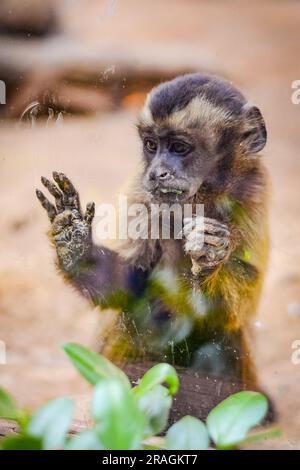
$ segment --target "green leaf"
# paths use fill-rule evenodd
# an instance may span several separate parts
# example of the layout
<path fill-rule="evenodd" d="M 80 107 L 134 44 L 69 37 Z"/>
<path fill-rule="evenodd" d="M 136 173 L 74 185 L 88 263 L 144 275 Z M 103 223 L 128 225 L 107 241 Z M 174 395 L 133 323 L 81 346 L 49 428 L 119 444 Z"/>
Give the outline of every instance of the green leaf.
<path fill-rule="evenodd" d="M 282 430 L 279 428 L 271 428 L 273 429 L 268 429 L 264 431 L 254 433 L 247 436 L 245 440 L 239 442 L 239 445 L 246 445 L 258 442 L 262 440 L 278 438 L 282 435 Z"/>
<path fill-rule="evenodd" d="M 16 403 L 12 397 L 2 388 L 0 388 L 0 417 L 3 418 L 9 419 L 16 420 L 19 414 L 19 411 L 17 407 Z"/>
<path fill-rule="evenodd" d="M 65 447 L 66 450 L 103 450 L 105 449 L 98 436 L 94 430 L 87 430 L 82 432 L 70 439 L 67 443 Z"/>
<path fill-rule="evenodd" d="M 66 434 L 70 427 L 74 410 L 74 401 L 68 398 L 59 398 L 50 401 L 36 412 L 32 417 L 27 429 L 28 434 L 31 436 L 42 439 L 44 449 L 55 449 L 63 447 Z"/>
<path fill-rule="evenodd" d="M 95 385 L 101 380 L 114 377 L 120 379 L 129 389 L 131 386 L 129 380 L 124 372 L 103 356 L 80 345 L 75 343 L 67 343 L 62 347 L 76 368 L 85 379 L 93 385 Z"/>
<path fill-rule="evenodd" d="M 105 380 L 100 382 L 96 385 L 92 402 L 92 414 L 97 424 L 96 429 L 98 435 L 105 448 L 111 450 L 133 450 L 140 449 L 143 435 L 145 419 L 136 402 L 131 392 L 123 382 L 114 378 Z"/>
<path fill-rule="evenodd" d="M 209 443 L 209 439 L 207 430 L 205 424 L 197 418 L 190 416 L 186 416 L 180 420 L 169 428 L 166 437 L 166 448 L 169 450 L 207 450 Z"/>
<path fill-rule="evenodd" d="M 144 436 L 148 437 L 154 435 L 159 434 L 166 428 L 168 420 L 170 410 L 172 403 L 172 399 L 168 392 L 166 388 L 160 385 L 156 385 L 153 389 L 150 390 L 139 398 L 138 403 L 140 410 L 144 413 L 147 422 L 145 427 Z"/>
<path fill-rule="evenodd" d="M 268 405 L 266 397 L 258 392 L 244 391 L 232 395 L 216 406 L 209 414 L 207 418 L 207 427 L 210 435 L 218 448 L 222 449 L 234 447 L 238 443 L 246 438 L 247 432 L 253 427 L 257 425 L 262 421 L 266 414 L 268 409 Z"/>
<path fill-rule="evenodd" d="M 42 450 L 42 442 L 40 438 L 24 435 L 12 435 L 14 436 L 9 436 L 2 440 L 0 446 L 1 450 Z"/>
<path fill-rule="evenodd" d="M 0 388 L 0 418 L 3 418 L 12 420 L 17 421 L 22 430 L 27 424 L 29 419 L 28 413 L 24 410 L 18 408 L 16 403 L 12 396 L 6 392 L 3 388 Z"/>
<path fill-rule="evenodd" d="M 172 396 L 177 393 L 179 386 L 179 379 L 176 371 L 174 367 L 169 364 L 165 363 L 161 363 L 156 365 L 147 371 L 141 379 L 138 385 L 133 389 L 135 396 L 139 397 L 147 393 L 157 385 L 161 385 L 165 383 L 169 386 L 168 392 Z"/>

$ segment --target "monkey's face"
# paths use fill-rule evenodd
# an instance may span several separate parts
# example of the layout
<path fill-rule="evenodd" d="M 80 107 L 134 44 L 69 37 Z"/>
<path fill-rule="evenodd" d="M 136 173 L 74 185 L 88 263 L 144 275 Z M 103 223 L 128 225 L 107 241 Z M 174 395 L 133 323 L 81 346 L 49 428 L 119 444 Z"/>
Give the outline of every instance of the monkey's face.
<path fill-rule="evenodd" d="M 200 131 L 196 129 L 176 129 L 171 127 L 157 126 L 140 128 L 140 135 L 143 146 L 143 153 L 145 164 L 145 169 L 143 183 L 147 192 L 150 193 L 153 200 L 169 202 L 181 201 L 183 202 L 189 200 L 199 189 L 204 181 L 206 181 L 213 172 L 218 160 L 217 150 L 204 130 Z"/>
<path fill-rule="evenodd" d="M 266 131 L 263 119 L 258 108 L 248 104 L 242 94 L 228 82 L 211 76 L 200 74 L 190 74 L 161 84 L 150 92 L 143 109 L 138 127 L 143 146 L 145 169 L 143 180 L 144 186 L 153 199 L 166 202 L 187 201 L 206 183 L 206 187 L 221 191 L 231 179 L 233 173 L 232 169 L 238 158 L 247 158 L 258 152 L 264 147 L 266 140 Z"/>

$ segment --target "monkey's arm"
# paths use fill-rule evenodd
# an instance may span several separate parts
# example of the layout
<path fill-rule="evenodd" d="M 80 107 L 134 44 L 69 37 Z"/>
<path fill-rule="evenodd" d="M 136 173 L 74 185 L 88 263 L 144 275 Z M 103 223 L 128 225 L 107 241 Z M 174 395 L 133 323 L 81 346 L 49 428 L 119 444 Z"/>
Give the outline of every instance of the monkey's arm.
<path fill-rule="evenodd" d="M 206 258 L 202 256 L 200 266 L 195 260 L 194 264 L 199 270 L 194 276 L 194 282 L 198 284 L 200 290 L 206 301 L 206 314 L 200 319 L 199 326 L 200 330 L 210 332 L 211 336 L 220 335 L 224 354 L 229 354 L 229 361 L 233 360 L 233 364 L 237 367 L 236 372 L 241 375 L 242 379 L 247 386 L 254 389 L 257 385 L 255 372 L 248 344 L 251 336 L 251 320 L 256 311 L 264 278 L 268 252 L 268 240 L 267 229 L 264 225 L 264 219 L 260 217 L 256 220 L 257 214 L 253 217 L 243 217 L 243 223 L 237 223 L 233 227 L 240 235 L 236 244 L 229 243 L 226 252 L 219 259 L 219 263 L 205 265 Z M 233 342 L 226 341 L 233 337 Z"/>
<path fill-rule="evenodd" d="M 117 253 L 105 247 L 96 245 L 92 243 L 90 249 L 84 258 L 77 263 L 71 271 L 66 271 L 62 269 L 65 278 L 83 295 L 90 300 L 96 305 L 100 305 L 103 307 L 112 306 L 117 302 L 118 296 L 121 292 L 125 294 L 131 294 L 131 288 L 130 281 L 132 274 L 130 267 L 119 257 Z"/>
<path fill-rule="evenodd" d="M 211 307 L 211 314 L 209 318 L 209 323 L 232 329 L 239 328 L 246 323 L 251 315 L 255 313 L 264 276 L 268 254 L 268 231 L 258 210 L 253 211 L 252 215 L 248 209 L 247 214 L 243 213 L 243 217 L 230 227 L 213 219 L 204 219 L 204 243 L 197 241 L 197 228 L 194 224 L 191 229 L 187 225 L 185 247 L 192 259 L 192 270 L 195 280 L 198 280 L 201 291 L 208 300 Z"/>

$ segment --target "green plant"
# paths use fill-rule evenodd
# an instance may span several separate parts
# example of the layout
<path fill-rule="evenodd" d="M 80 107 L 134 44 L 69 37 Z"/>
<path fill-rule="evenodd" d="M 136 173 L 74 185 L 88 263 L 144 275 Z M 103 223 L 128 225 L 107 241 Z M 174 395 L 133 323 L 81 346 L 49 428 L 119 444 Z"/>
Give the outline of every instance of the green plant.
<path fill-rule="evenodd" d="M 70 343 L 64 346 L 64 350 L 82 376 L 95 387 L 91 405 L 91 412 L 94 423 L 93 427 L 70 438 L 69 433 L 74 412 L 74 401 L 68 398 L 59 398 L 50 401 L 31 416 L 25 411 L 18 408 L 15 402 L 4 390 L 0 388 L 0 417 L 16 421 L 19 425 L 19 434 L 3 438 L 0 443 L 2 449 L 61 449 L 116 450 L 151 449 L 196 450 L 208 449 L 211 440 L 217 449 L 231 449 L 248 442 L 278 435 L 280 430 L 276 429 L 247 436 L 250 429 L 259 424 L 265 416 L 268 408 L 267 399 L 260 393 L 248 391 L 239 392 L 224 400 L 209 413 L 206 424 L 191 416 L 186 416 L 171 426 L 164 437 L 155 437 L 166 429 L 173 396 L 178 392 L 179 380 L 175 369 L 169 364 L 158 364 L 146 372 L 136 387 L 132 388 L 127 375 L 104 357 L 79 345 Z"/>

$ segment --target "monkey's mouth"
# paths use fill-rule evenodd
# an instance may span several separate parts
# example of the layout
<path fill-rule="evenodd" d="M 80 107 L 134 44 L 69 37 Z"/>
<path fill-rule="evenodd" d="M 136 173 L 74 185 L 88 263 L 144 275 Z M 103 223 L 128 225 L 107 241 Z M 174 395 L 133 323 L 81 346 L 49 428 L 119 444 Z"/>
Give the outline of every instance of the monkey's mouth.
<path fill-rule="evenodd" d="M 184 200 L 188 197 L 188 192 L 186 189 L 178 187 L 164 186 L 159 186 L 152 190 L 152 192 L 153 196 L 159 200 L 172 201 L 174 202 Z"/>
<path fill-rule="evenodd" d="M 174 188 L 159 188 L 159 192 L 160 192 L 164 194 L 174 194 L 178 196 L 180 196 L 184 194 L 184 191 L 180 189 Z"/>

